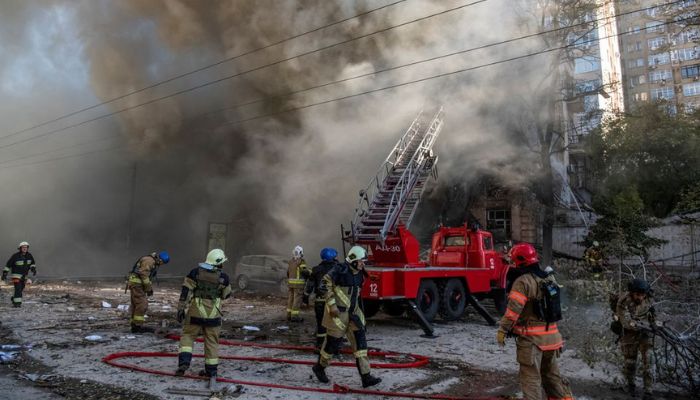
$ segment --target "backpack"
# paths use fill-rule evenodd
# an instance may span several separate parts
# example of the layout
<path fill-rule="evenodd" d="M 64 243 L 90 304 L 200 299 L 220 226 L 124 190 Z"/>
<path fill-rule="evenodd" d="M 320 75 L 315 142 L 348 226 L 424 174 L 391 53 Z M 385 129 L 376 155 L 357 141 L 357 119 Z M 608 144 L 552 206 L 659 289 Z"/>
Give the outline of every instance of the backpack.
<path fill-rule="evenodd" d="M 540 288 L 543 296 L 535 302 L 535 311 L 539 318 L 547 322 L 547 328 L 551 322 L 552 323 L 562 320 L 561 301 L 561 289 L 560 287 L 553 278 L 548 277 L 540 281 Z"/>

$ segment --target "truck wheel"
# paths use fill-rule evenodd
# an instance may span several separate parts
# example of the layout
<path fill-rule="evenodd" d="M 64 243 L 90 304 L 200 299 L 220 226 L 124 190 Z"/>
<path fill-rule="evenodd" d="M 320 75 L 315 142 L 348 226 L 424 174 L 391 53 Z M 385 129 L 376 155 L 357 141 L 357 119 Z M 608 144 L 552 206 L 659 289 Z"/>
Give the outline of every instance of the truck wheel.
<path fill-rule="evenodd" d="M 428 321 L 432 322 L 438 312 L 440 300 L 439 299 L 439 294 L 437 284 L 432 279 L 427 279 L 421 281 L 418 291 L 416 301 L 418 307 Z"/>
<path fill-rule="evenodd" d="M 443 320 L 452 321 L 461 317 L 464 312 L 466 304 L 466 290 L 460 280 L 456 279 L 449 279 L 442 290 L 442 296 L 440 304 L 440 314 Z"/>
<path fill-rule="evenodd" d="M 405 307 L 403 303 L 399 302 L 386 302 L 383 307 L 384 312 L 389 315 L 394 317 L 398 317 L 402 315 L 405 311 Z"/>
<path fill-rule="evenodd" d="M 381 302 L 376 300 L 363 300 L 363 311 L 365 318 L 370 318 L 377 314 L 380 308 L 381 304 Z"/>
<path fill-rule="evenodd" d="M 237 279 L 237 285 L 240 290 L 245 290 L 249 285 L 249 280 L 247 276 L 245 275 L 240 275 Z"/>
<path fill-rule="evenodd" d="M 505 289 L 493 289 L 491 292 L 491 296 L 494 302 L 494 305 L 497 311 L 502 315 L 504 315 L 507 304 L 506 292 Z"/>

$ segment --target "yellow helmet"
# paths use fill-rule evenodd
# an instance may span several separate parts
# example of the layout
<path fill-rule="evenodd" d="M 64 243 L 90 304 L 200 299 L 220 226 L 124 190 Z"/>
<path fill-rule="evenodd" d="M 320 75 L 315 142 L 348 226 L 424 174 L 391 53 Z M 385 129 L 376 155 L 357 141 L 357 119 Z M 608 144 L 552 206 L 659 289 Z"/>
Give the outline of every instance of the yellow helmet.
<path fill-rule="evenodd" d="M 207 255 L 205 263 L 213 266 L 217 266 L 223 264 L 227 259 L 223 250 L 219 249 L 212 249 Z"/>

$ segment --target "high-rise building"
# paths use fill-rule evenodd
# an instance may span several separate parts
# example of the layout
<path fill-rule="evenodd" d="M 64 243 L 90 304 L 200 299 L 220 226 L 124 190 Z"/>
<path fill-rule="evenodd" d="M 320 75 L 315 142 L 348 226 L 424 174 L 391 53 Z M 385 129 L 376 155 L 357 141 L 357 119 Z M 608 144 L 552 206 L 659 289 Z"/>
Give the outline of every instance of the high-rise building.
<path fill-rule="evenodd" d="M 659 100 L 666 100 L 672 112 L 697 108 L 700 104 L 700 31 L 697 24 L 699 7 L 697 0 L 686 0 L 666 5 L 662 2 L 647 0 L 618 0 L 618 13 L 625 14 L 618 18 L 618 30 L 626 34 L 620 36 L 620 52 L 623 69 L 623 80 L 626 106 L 632 109 L 640 102 Z"/>

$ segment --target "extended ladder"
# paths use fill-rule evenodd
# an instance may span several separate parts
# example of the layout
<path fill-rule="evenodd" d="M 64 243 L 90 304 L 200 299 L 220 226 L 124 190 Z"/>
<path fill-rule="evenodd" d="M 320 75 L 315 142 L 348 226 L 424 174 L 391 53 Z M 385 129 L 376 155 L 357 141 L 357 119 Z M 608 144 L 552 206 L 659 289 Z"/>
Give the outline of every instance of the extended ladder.
<path fill-rule="evenodd" d="M 395 232 L 398 225 L 403 224 L 408 228 L 416 211 L 427 180 L 430 176 L 437 177 L 436 165 L 438 157 L 433 154 L 432 148 L 443 124 L 443 107 L 428 122 L 421 111 L 394 147 L 366 188 L 360 191 L 360 200 L 353 219 L 350 232 L 344 239 L 353 243 L 365 244 L 379 242 L 383 243 L 388 235 Z"/>

